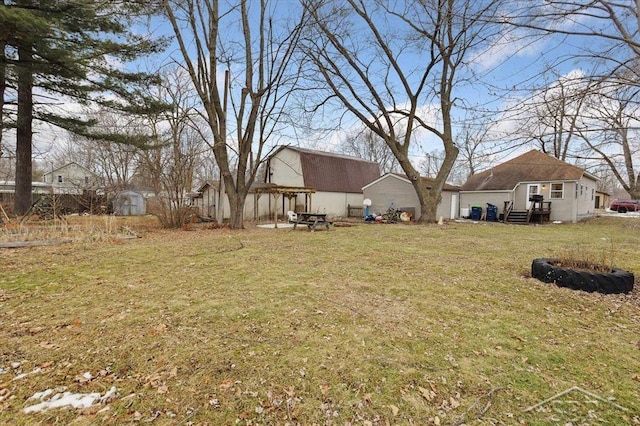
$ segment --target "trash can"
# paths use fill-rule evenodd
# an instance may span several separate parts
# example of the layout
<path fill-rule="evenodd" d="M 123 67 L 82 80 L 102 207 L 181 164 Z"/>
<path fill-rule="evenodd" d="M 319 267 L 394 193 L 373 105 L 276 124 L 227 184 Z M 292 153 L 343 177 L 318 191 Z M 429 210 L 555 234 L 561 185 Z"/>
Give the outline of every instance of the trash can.
<path fill-rule="evenodd" d="M 471 209 L 471 219 L 474 220 L 480 220 L 482 216 L 482 214 L 483 208 L 480 206 L 472 206 Z"/>
<path fill-rule="evenodd" d="M 497 206 L 489 203 L 487 203 L 487 211 L 486 220 L 489 221 L 497 221 Z"/>

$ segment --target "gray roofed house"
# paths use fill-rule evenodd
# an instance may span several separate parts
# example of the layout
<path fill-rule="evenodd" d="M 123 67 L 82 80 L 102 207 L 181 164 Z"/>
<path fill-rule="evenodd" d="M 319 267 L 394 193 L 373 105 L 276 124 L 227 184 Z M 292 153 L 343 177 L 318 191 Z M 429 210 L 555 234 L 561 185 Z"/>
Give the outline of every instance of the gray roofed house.
<path fill-rule="evenodd" d="M 531 198 L 542 197 L 545 216 L 540 216 L 540 221 L 544 218 L 551 221 L 574 222 L 592 215 L 596 209 L 595 200 L 597 178 L 578 167 L 536 150 L 532 150 L 480 173 L 473 174 L 462 186 L 460 196 L 461 216 L 467 216 L 470 209 L 474 206 L 486 208 L 487 203 L 497 206 L 499 215 L 503 215 L 504 219 L 508 222 L 513 211 L 513 219 L 527 211 L 529 219 L 525 222 L 536 220 L 531 218 L 532 208 L 536 208 Z"/>

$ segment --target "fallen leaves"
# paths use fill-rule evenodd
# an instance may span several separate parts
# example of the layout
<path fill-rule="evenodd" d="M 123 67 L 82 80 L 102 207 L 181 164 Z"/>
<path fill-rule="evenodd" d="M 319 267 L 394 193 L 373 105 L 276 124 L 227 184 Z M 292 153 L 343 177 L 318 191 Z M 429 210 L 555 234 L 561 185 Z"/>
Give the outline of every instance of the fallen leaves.
<path fill-rule="evenodd" d="M 0 402 L 1 402 L 7 399 L 12 396 L 12 391 L 7 388 L 0 388 Z"/>
<path fill-rule="evenodd" d="M 427 401 L 432 402 L 434 401 L 437 395 L 436 394 L 432 389 L 427 389 L 423 387 L 418 387 L 419 390 L 422 397 L 426 399 Z"/>
<path fill-rule="evenodd" d="M 389 405 L 388 407 L 390 408 L 394 417 L 398 415 L 400 410 L 397 406 L 393 405 Z"/>
<path fill-rule="evenodd" d="M 218 387 L 219 387 L 220 391 L 224 392 L 229 390 L 232 389 L 235 383 L 235 381 L 234 380 L 230 378 L 226 378 L 220 383 Z"/>

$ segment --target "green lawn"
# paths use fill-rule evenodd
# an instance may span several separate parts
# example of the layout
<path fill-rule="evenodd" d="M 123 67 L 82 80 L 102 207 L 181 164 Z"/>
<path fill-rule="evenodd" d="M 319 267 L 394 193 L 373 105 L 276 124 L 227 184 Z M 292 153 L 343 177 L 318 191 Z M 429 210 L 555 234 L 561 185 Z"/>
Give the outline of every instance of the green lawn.
<path fill-rule="evenodd" d="M 360 224 L 319 231 L 280 229 L 148 231 L 136 240 L 82 240 L 58 246 L 0 250 L 0 424 L 203 424 L 378 425 L 393 424 L 632 424 L 640 421 L 640 290 L 628 295 L 600 295 L 562 289 L 528 277 L 533 258 L 566 255 L 602 260 L 640 275 L 640 219 L 601 218 L 578 224 L 534 226 L 458 223 L 425 226 Z M 22 410 L 39 402 L 27 398 L 42 391 L 104 394 L 115 385 L 117 397 L 86 409 L 57 409 L 25 414 Z M 592 395 L 575 390 L 530 410 L 525 410 L 576 386 Z"/>

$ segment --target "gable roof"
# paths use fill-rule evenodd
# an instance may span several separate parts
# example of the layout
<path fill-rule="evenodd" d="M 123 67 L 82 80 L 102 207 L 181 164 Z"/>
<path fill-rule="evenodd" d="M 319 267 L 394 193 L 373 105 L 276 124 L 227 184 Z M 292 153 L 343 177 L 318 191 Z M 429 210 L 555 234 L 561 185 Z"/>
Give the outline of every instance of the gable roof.
<path fill-rule="evenodd" d="M 76 167 L 85 171 L 89 173 L 94 176 L 98 177 L 98 175 L 92 171 L 76 162 L 72 161 L 63 165 L 52 170 L 46 171 L 43 174 L 43 176 L 53 174 L 67 168 L 72 167 Z"/>
<path fill-rule="evenodd" d="M 512 190 L 521 182 L 577 181 L 586 175 L 596 180 L 593 176 L 589 175 L 581 168 L 567 163 L 537 150 L 530 151 L 485 171 L 470 176 L 460 189 L 464 191 Z"/>
<path fill-rule="evenodd" d="M 387 173 L 382 176 L 369 183 L 362 188 L 363 190 L 368 187 L 388 178 L 395 178 L 403 181 L 407 183 L 411 184 L 410 179 L 405 175 L 397 173 Z M 435 180 L 435 179 L 427 177 L 421 177 L 421 181 L 426 188 L 431 189 Z M 445 191 L 449 191 L 456 192 L 460 191 L 460 187 L 458 186 L 447 183 L 445 183 L 443 189 Z"/>
<path fill-rule="evenodd" d="M 305 187 L 315 188 L 317 191 L 332 192 L 361 193 L 363 186 L 380 176 L 379 165 L 375 162 L 345 155 L 290 146 L 284 147 L 299 153 L 301 163 L 304 183 Z"/>
<path fill-rule="evenodd" d="M 200 193 L 204 192 L 207 188 L 216 188 L 219 186 L 220 182 L 219 180 L 205 180 L 201 185 L 195 192 Z"/>

